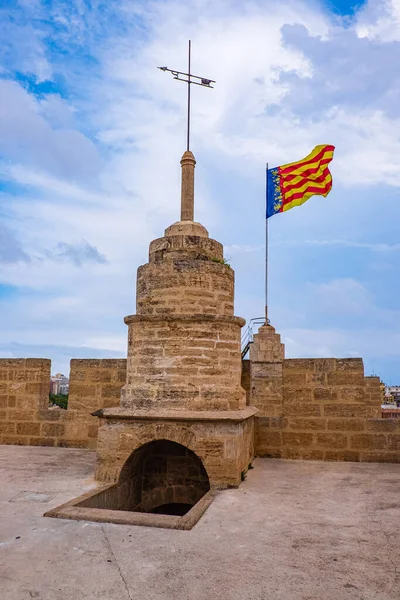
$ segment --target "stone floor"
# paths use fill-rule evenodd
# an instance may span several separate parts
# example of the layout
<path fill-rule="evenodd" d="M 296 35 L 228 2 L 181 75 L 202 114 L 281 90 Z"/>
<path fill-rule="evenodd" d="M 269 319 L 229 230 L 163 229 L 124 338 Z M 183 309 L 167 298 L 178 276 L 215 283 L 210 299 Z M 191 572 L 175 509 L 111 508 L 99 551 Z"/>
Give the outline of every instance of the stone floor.
<path fill-rule="evenodd" d="M 373 600 L 400 599 L 400 465 L 307 462 L 258 459 L 240 489 L 221 492 L 191 532 L 51 519 L 40 516 L 47 510 L 92 488 L 94 452 L 70 449 L 0 446 L 0 600 L 93 600 L 151 600 L 155 599 L 194 600 Z"/>

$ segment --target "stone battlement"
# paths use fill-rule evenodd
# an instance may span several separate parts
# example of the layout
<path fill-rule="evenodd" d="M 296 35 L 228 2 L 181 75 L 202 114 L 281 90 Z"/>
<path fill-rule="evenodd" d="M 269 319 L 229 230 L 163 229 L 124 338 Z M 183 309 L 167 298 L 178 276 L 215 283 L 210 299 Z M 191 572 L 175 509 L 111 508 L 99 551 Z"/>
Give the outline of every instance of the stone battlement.
<path fill-rule="evenodd" d="M 242 385 L 248 396 L 248 405 L 253 387 L 252 404 L 257 406 L 259 412 L 255 419 L 256 427 L 254 442 L 256 455 L 294 459 L 343 460 L 377 462 L 400 462 L 400 419 L 381 418 L 379 377 L 364 377 L 362 359 L 283 359 L 281 380 L 282 398 L 278 415 L 275 402 L 279 389 L 270 364 L 251 364 L 251 360 L 244 360 L 242 368 Z M 46 359 L 0 359 L 0 443 L 5 444 L 97 448 L 98 420 L 90 414 L 104 408 L 105 418 L 110 419 L 119 401 L 121 388 L 126 381 L 126 359 L 77 359 L 71 361 L 69 409 L 48 409 L 48 391 L 50 375 L 50 361 Z M 149 420 L 152 412 L 137 410 L 137 417 Z M 193 414 L 199 420 L 207 419 L 207 410 Z M 221 420 L 226 416 L 234 420 L 235 414 L 223 411 L 219 413 Z M 174 416 L 172 411 L 163 413 L 165 420 Z M 190 420 L 192 414 L 189 410 L 183 419 Z M 275 366 L 275 377 L 279 377 L 279 367 Z M 250 369 L 258 376 L 251 380 Z"/>

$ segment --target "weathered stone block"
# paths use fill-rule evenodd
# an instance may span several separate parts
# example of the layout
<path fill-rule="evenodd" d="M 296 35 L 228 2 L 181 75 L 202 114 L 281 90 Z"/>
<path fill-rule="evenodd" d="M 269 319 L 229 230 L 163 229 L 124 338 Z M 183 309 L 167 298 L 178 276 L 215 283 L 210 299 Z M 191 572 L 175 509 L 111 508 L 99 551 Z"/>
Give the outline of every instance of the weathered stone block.
<path fill-rule="evenodd" d="M 310 387 L 321 386 L 322 386 L 326 385 L 327 381 L 327 374 L 323 372 L 317 371 L 314 371 L 307 373 L 306 376 L 307 383 Z"/>
<path fill-rule="evenodd" d="M 0 434 L 11 434 L 15 433 L 16 429 L 16 424 L 11 422 L 0 422 Z"/>
<path fill-rule="evenodd" d="M 55 446 L 55 439 L 53 438 L 35 437 L 33 437 L 29 439 L 29 445 L 32 446 Z"/>
<path fill-rule="evenodd" d="M 313 441 L 313 433 L 288 432 L 284 431 L 282 433 L 282 440 L 283 444 L 288 446 L 305 447 L 312 445 Z"/>
<path fill-rule="evenodd" d="M 283 385 L 288 388 L 297 387 L 305 387 L 307 382 L 307 378 L 308 374 L 304 373 L 298 373 L 289 371 L 284 373 L 283 380 Z"/>
<path fill-rule="evenodd" d="M 255 418 L 255 426 L 261 430 L 265 428 L 280 429 L 285 429 L 288 424 L 288 419 L 280 417 L 259 417 L 258 414 Z"/>
<path fill-rule="evenodd" d="M 284 402 L 284 414 L 286 417 L 290 417 L 294 416 L 299 417 L 318 417 L 322 415 L 322 410 L 320 405 L 311 403 L 307 404 L 296 402 Z"/>
<path fill-rule="evenodd" d="M 9 409 L 8 414 L 8 419 L 11 421 L 35 421 L 37 412 L 30 410 Z"/>
<path fill-rule="evenodd" d="M 256 455 L 262 458 L 283 458 L 283 449 L 279 448 L 272 448 L 260 446 L 256 448 L 258 449 Z"/>
<path fill-rule="evenodd" d="M 103 384 L 101 388 L 101 397 L 104 398 L 114 398 L 118 400 L 119 401 L 122 386 L 118 384 L 111 384 L 109 385 Z"/>
<path fill-rule="evenodd" d="M 59 440 L 57 445 L 60 447 L 67 448 L 87 448 L 89 447 L 89 443 L 88 439 L 84 438 L 86 439 L 75 440 L 61 439 Z"/>
<path fill-rule="evenodd" d="M 25 361 L 25 367 L 29 369 L 34 369 L 38 368 L 49 373 L 50 373 L 51 361 L 50 359 L 38 358 L 28 358 L 26 359 L 16 359 L 18 360 Z"/>
<path fill-rule="evenodd" d="M 25 393 L 28 394 L 37 394 L 39 395 L 43 393 L 48 393 L 48 389 L 49 385 L 43 386 L 45 385 L 41 382 L 27 382 L 25 385 Z"/>
<path fill-rule="evenodd" d="M 386 449 L 387 445 L 387 440 L 385 435 L 381 434 L 355 434 L 351 436 L 350 441 L 351 448 L 358 449 L 375 450 L 379 450 Z"/>
<path fill-rule="evenodd" d="M 203 440 L 201 444 L 202 455 L 206 455 L 209 457 L 224 457 L 224 442 L 219 440 L 214 440 Z"/>
<path fill-rule="evenodd" d="M 324 450 L 313 449 L 291 448 L 285 447 L 282 452 L 282 458 L 290 460 L 324 460 Z"/>
<path fill-rule="evenodd" d="M 363 388 L 364 384 L 364 376 L 363 372 L 351 371 L 336 371 L 327 374 L 327 381 L 328 385 L 340 385 L 349 386 L 358 385 Z"/>
<path fill-rule="evenodd" d="M 336 359 L 336 371 L 357 371 L 364 374 L 364 367 L 362 358 L 346 358 L 342 359 Z"/>
<path fill-rule="evenodd" d="M 325 450 L 325 460 L 330 461 L 339 461 L 360 462 L 360 452 L 347 450 L 341 450 L 337 451 Z"/>
<path fill-rule="evenodd" d="M 96 388 L 94 384 L 89 385 L 71 382 L 70 387 L 70 395 L 73 395 L 82 398 L 90 397 L 94 397 L 96 392 Z"/>
<path fill-rule="evenodd" d="M 316 444 L 324 447 L 328 449 L 343 449 L 347 447 L 348 443 L 348 436 L 344 434 L 338 433 L 317 433 L 316 436 Z"/>
<path fill-rule="evenodd" d="M 344 419 L 339 418 L 335 419 L 328 419 L 327 424 L 327 430 L 346 431 L 360 431 L 364 430 L 365 420 L 361 419 L 352 418 Z"/>
<path fill-rule="evenodd" d="M 359 404 L 328 404 L 323 407 L 324 416 L 330 417 L 334 416 L 341 417 L 354 417 L 361 418 L 365 417 L 365 407 Z"/>
<path fill-rule="evenodd" d="M 365 422 L 365 427 L 366 431 L 381 432 L 391 432 L 400 431 L 400 423 L 398 423 L 396 419 L 384 419 L 381 418 L 377 419 L 367 419 Z"/>
<path fill-rule="evenodd" d="M 284 387 L 283 396 L 284 402 L 295 402 L 302 403 L 313 402 L 312 388 L 308 386 L 294 387 L 290 388 Z"/>
<path fill-rule="evenodd" d="M 92 383 L 110 383 L 112 379 L 112 371 L 109 369 L 88 369 L 86 372 L 86 381 Z"/>
<path fill-rule="evenodd" d="M 23 422 L 21 423 L 17 423 L 17 426 L 16 431 L 18 435 L 35 436 L 39 436 L 40 434 L 40 423 Z"/>
<path fill-rule="evenodd" d="M 262 448 L 273 447 L 280 447 L 282 443 L 281 434 L 279 431 L 272 431 L 268 429 L 264 430 L 257 429 L 256 432 L 256 449 Z"/>
<path fill-rule="evenodd" d="M 340 387 L 339 394 L 339 401 L 349 404 L 350 403 L 365 403 L 365 396 L 364 387 L 356 386 L 346 386 Z"/>
<path fill-rule="evenodd" d="M 338 398 L 338 392 L 336 389 L 332 389 L 332 387 L 320 386 L 316 386 L 313 391 L 313 398 L 315 402 L 328 403 L 332 403 L 337 402 Z"/>
<path fill-rule="evenodd" d="M 311 371 L 315 370 L 315 359 L 285 359 L 283 365 L 284 372 L 284 376 L 286 376 L 286 371 L 291 370 L 292 372 L 296 371 L 297 372 L 303 372 L 307 373 Z"/>
<path fill-rule="evenodd" d="M 326 419 L 322 418 L 316 418 L 312 419 L 308 418 L 291 418 L 288 423 L 290 429 L 297 430 L 311 430 L 315 431 L 320 430 L 326 430 Z"/>
<path fill-rule="evenodd" d="M 5 434 L 1 436 L 1 443 L 7 445 L 28 445 L 29 443 L 29 438 L 26 436 L 21 437 L 20 435 L 7 435 Z"/>
<path fill-rule="evenodd" d="M 395 451 L 400 453 L 400 434 L 396 435 L 389 434 L 387 440 L 388 446 L 387 446 L 389 451 Z"/>
<path fill-rule="evenodd" d="M 363 451 L 361 454 L 361 461 L 366 462 L 389 463 L 400 463 L 400 454 L 397 452 L 392 453 L 386 452 L 378 452 Z"/>
<path fill-rule="evenodd" d="M 38 414 L 38 418 L 39 420 L 48 421 L 59 421 L 66 413 L 67 412 L 63 409 L 59 409 L 53 408 L 55 409 L 47 409 L 39 410 Z M 24 419 L 20 419 L 18 420 L 22 420 Z"/>
<path fill-rule="evenodd" d="M 102 359 L 71 359 L 70 364 L 70 368 L 73 372 L 90 368 L 97 368 L 101 367 L 102 361 Z"/>
<path fill-rule="evenodd" d="M 337 360 L 334 358 L 321 358 L 317 359 L 314 359 L 314 367 L 316 371 L 321 371 L 325 372 L 334 371 L 336 370 Z"/>
<path fill-rule="evenodd" d="M 65 425 L 60 423 L 42 423 L 41 428 L 41 433 L 42 437 L 60 437 L 64 435 Z"/>
<path fill-rule="evenodd" d="M 39 409 L 40 405 L 39 399 L 37 395 L 27 396 L 29 395 L 22 395 L 16 397 L 16 408 L 20 409 L 24 411 L 33 411 Z M 48 400 L 46 399 L 46 400 L 48 404 Z"/>

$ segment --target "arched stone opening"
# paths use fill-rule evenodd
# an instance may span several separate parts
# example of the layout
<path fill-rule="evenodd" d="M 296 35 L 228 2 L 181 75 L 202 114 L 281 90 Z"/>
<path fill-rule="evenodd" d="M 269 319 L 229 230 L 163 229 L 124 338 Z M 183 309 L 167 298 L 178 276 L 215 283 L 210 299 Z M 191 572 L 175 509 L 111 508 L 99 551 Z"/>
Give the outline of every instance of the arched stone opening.
<path fill-rule="evenodd" d="M 183 515 L 190 510 L 210 488 L 209 478 L 200 458 L 188 448 L 178 443 L 164 439 L 148 442 L 132 453 L 125 463 L 121 471 L 118 483 L 118 496 L 123 502 L 125 510 L 162 514 Z"/>

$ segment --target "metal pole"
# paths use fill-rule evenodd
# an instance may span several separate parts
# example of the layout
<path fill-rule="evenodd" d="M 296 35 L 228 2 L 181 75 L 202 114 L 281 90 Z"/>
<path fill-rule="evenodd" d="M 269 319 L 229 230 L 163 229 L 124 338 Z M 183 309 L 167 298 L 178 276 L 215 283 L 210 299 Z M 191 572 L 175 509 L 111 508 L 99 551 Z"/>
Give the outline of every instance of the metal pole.
<path fill-rule="evenodd" d="M 191 88 L 191 40 L 189 40 L 189 44 L 188 65 L 188 107 L 187 128 L 187 151 L 189 151 L 190 139 L 190 118 Z"/>
<path fill-rule="evenodd" d="M 268 264 L 268 217 L 267 219 L 268 211 L 268 163 L 266 163 L 266 203 L 265 208 L 266 206 L 265 213 L 266 222 L 265 237 L 265 319 L 267 325 L 268 323 Z"/>

